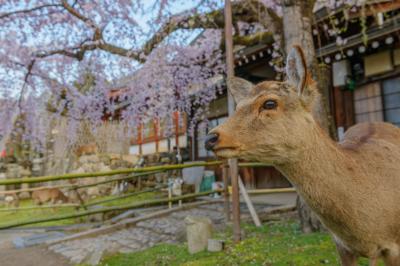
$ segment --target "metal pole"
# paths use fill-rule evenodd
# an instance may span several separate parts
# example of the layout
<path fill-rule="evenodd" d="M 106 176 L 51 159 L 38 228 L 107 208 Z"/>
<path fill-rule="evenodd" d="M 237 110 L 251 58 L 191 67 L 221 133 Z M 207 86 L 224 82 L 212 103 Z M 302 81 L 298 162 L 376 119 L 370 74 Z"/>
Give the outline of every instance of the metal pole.
<path fill-rule="evenodd" d="M 228 162 L 230 170 L 231 177 L 232 193 L 232 218 L 233 222 L 234 242 L 236 243 L 240 242 L 241 238 L 240 225 L 240 200 L 239 195 L 238 172 L 238 168 L 237 159 L 229 159 Z M 231 0 L 225 0 L 225 7 L 224 11 L 225 17 L 225 38 L 226 56 L 227 74 L 227 78 L 231 78 L 234 77 L 234 67 L 233 48 L 232 25 L 232 13 Z M 235 107 L 233 98 L 228 87 L 228 108 L 229 116 L 231 116 L 234 112 Z"/>

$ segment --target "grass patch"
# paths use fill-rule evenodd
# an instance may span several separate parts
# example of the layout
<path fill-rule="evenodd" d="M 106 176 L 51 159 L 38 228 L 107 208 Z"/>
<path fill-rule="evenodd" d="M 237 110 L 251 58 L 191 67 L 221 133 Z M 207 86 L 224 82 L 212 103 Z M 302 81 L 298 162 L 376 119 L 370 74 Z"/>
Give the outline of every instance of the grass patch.
<path fill-rule="evenodd" d="M 134 203 L 148 200 L 155 199 L 157 195 L 161 195 L 160 194 L 159 192 L 146 192 L 144 193 L 125 198 L 120 199 L 116 199 L 112 201 L 108 202 L 101 203 L 100 205 L 104 207 L 121 206 Z M 99 197 L 95 199 L 91 200 L 90 200 L 86 203 L 89 203 L 94 202 L 102 200 L 106 200 L 114 198 L 116 196 L 111 195 L 109 196 Z M 132 192 L 127 192 L 130 193 Z"/>
<path fill-rule="evenodd" d="M 39 218 L 49 218 L 53 216 L 63 215 L 68 214 L 74 213 L 76 211 L 72 206 L 67 208 L 46 209 L 40 210 L 39 209 L 33 210 L 25 210 L 6 212 L 0 212 L 0 224 L 1 226 L 16 222 L 28 221 Z M 73 224 L 75 221 L 72 219 L 36 224 L 36 226 L 47 226 L 62 225 L 66 225 Z M 20 207 L 30 207 L 35 206 L 31 200 L 20 200 Z M 33 225 L 28 225 L 28 227 L 35 226 Z M 4 208 L 4 206 L 1 207 Z"/>
<path fill-rule="evenodd" d="M 72 214 L 76 212 L 75 208 L 71 207 L 66 208 L 58 208 L 52 209 L 52 208 L 32 210 L 23 210 L 11 212 L 0 212 L 0 226 L 6 225 L 14 222 L 18 222 L 29 221 L 33 219 L 42 218 L 49 218 L 62 215 Z M 142 194 L 136 195 L 128 198 L 120 199 L 101 204 L 101 206 L 105 207 L 120 206 L 137 202 L 139 202 L 155 198 L 156 194 L 155 192 L 148 192 Z M 85 217 L 82 218 L 70 219 L 41 223 L 32 225 L 28 225 L 25 227 L 43 226 L 70 225 L 76 223 L 85 222 Z M 28 207 L 35 206 L 31 200 L 20 200 L 20 207 Z M 99 200 L 112 198 L 112 196 L 108 196 L 104 197 L 99 197 L 95 199 L 88 201 L 88 203 Z M 5 206 L 0 206 L 2 209 Z"/>
<path fill-rule="evenodd" d="M 224 252 L 212 253 L 205 251 L 192 255 L 188 253 L 186 244 L 175 245 L 169 244 L 161 244 L 146 250 L 139 252 L 124 254 L 120 254 L 105 258 L 101 265 L 104 266 L 128 266 L 133 265 L 156 266 L 172 266 L 176 265 L 195 266 L 214 266 L 219 265 L 223 266 L 246 265 L 265 265 L 290 266 L 339 265 L 338 259 L 334 244 L 331 239 L 329 233 L 319 233 L 305 234 L 301 233 L 298 222 L 293 221 L 284 221 L 280 222 L 276 222 L 265 225 L 260 228 L 248 224 L 242 225 L 246 235 L 244 240 L 239 245 L 233 245 L 230 239 L 227 242 L 227 247 Z M 215 237 L 222 239 L 228 239 L 232 234 L 228 231 Z M 366 259 L 362 259 L 359 263 L 363 266 L 369 265 Z"/>

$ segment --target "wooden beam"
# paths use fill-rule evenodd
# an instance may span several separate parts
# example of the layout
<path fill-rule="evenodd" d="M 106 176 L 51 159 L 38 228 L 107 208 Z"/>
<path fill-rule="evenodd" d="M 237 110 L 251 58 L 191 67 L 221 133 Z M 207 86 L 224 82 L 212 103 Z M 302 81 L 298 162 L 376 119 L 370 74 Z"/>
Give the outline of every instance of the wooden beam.
<path fill-rule="evenodd" d="M 250 213 L 254 223 L 257 226 L 255 227 L 260 227 L 261 225 L 261 223 L 256 211 L 249 197 L 245 187 L 240 177 L 240 175 L 238 178 L 240 191 L 245 201 Z"/>

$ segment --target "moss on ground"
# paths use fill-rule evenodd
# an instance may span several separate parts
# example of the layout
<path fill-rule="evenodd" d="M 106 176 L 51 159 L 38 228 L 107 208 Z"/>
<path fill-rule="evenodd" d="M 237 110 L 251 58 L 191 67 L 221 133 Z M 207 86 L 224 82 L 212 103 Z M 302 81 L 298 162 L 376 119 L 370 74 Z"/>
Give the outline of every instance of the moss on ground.
<path fill-rule="evenodd" d="M 120 254 L 105 258 L 101 265 L 104 266 L 129 266 L 133 265 L 148 266 L 171 266 L 175 265 L 196 266 L 212 266 L 221 265 L 225 266 L 244 265 L 304 266 L 325 265 L 339 265 L 335 247 L 328 233 L 321 233 L 303 234 L 299 229 L 299 224 L 295 221 L 284 221 L 267 224 L 259 228 L 249 225 L 243 225 L 246 237 L 239 245 L 233 245 L 229 239 L 225 251 L 216 253 L 202 252 L 192 255 L 187 252 L 187 246 L 184 244 L 177 245 L 167 244 L 161 244 L 146 250 L 139 252 L 124 254 Z M 228 231 L 215 237 L 225 239 L 231 236 L 231 232 Z M 363 266 L 368 265 L 367 260 L 362 259 L 359 264 Z"/>
<path fill-rule="evenodd" d="M 0 212 L 0 226 L 9 224 L 15 222 L 21 222 L 39 218 L 51 218 L 51 217 L 69 214 L 76 212 L 75 208 L 71 207 L 69 208 L 58 208 L 54 209 L 50 208 L 39 210 L 41 209 L 31 210 L 24 210 L 8 212 Z M 146 201 L 144 200 L 154 199 L 156 195 L 155 192 L 149 192 L 133 196 L 128 198 L 120 199 L 102 204 L 101 205 L 105 207 L 120 206 L 137 202 Z M 30 225 L 26 227 L 42 226 L 46 226 L 69 225 L 86 221 L 84 216 L 83 218 L 69 219 Z M 28 207 L 35 206 L 31 200 L 22 200 L 20 203 L 20 207 Z M 97 201 L 110 198 L 113 196 L 109 196 L 105 197 L 99 197 L 93 200 Z M 4 208 L 4 206 L 0 206 L 0 208 Z"/>

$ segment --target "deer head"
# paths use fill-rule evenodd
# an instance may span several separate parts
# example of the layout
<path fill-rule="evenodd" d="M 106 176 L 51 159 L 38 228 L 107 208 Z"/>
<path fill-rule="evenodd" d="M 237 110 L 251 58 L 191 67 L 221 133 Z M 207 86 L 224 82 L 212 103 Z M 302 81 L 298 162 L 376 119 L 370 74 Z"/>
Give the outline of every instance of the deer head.
<path fill-rule="evenodd" d="M 236 157 L 248 160 L 260 160 L 278 164 L 296 157 L 296 153 L 301 149 L 304 143 L 309 142 L 311 133 L 316 127 L 316 123 L 313 118 L 311 112 L 318 93 L 315 87 L 315 83 L 308 74 L 302 49 L 298 46 L 294 46 L 287 59 L 286 73 L 288 78 L 285 82 L 267 81 L 255 85 L 241 78 L 234 78 L 228 81 L 228 86 L 237 104 L 236 112 L 226 122 L 212 130 L 206 138 L 206 148 L 213 151 L 217 156 L 225 158 Z"/>

